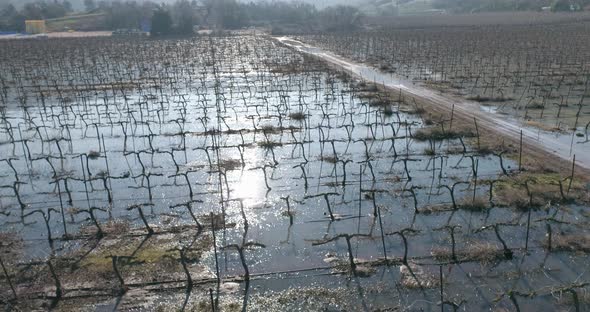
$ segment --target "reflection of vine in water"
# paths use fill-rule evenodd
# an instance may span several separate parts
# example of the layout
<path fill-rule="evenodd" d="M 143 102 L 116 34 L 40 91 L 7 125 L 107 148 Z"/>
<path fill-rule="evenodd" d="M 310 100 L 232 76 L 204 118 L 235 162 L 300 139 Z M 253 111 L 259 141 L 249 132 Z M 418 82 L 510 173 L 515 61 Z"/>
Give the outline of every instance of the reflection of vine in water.
<path fill-rule="evenodd" d="M 420 206 L 443 194 L 439 189 L 449 190 L 453 207 L 450 218 L 479 212 L 467 211 L 459 195 L 472 190 L 471 203 L 474 207 L 479 185 L 489 184 L 489 207 L 501 198 L 493 194 L 508 180 L 521 173 L 507 169 L 509 151 L 496 155 L 492 177 L 479 173 L 480 162 L 488 161 L 479 150 L 469 151 L 462 136 L 438 141 L 431 138 L 423 142 L 416 139 L 420 122 L 401 119 L 409 117 L 400 108 L 409 99 L 376 93 L 373 100 L 361 97 L 366 91 L 355 82 L 345 85 L 335 74 L 288 74 L 288 80 L 277 82 L 277 77 L 266 73 L 225 75 L 237 68 L 225 67 L 224 47 L 215 47 L 212 64 L 197 73 L 189 71 L 187 79 L 178 71 L 192 52 L 169 58 L 172 66 L 143 81 L 134 81 L 131 90 L 122 85 L 112 85 L 104 90 L 95 90 L 89 81 L 78 87 L 88 89 L 71 93 L 59 82 L 46 93 L 62 93 L 55 104 L 35 102 L 31 97 L 23 108 L 24 116 L 17 128 L 7 123 L 11 117 L 2 116 L 7 150 L 12 146 L 12 155 L 4 160 L 8 174 L 0 178 L 14 204 L 5 209 L 8 218 L 11 207 L 21 207 L 22 224 L 28 231 L 37 227 L 30 220 L 41 217 L 52 251 L 54 242 L 93 242 L 84 252 L 72 259 L 71 271 L 101 245 L 109 245 L 111 239 L 140 236 L 143 241 L 128 255 L 110 255 L 118 307 L 125 289 L 146 287 L 142 282 L 134 283 L 126 272 L 130 264 L 145 268 L 140 259 L 141 252 L 160 235 L 198 229 L 192 241 L 181 243 L 165 251 L 183 277 L 176 282 L 186 292 L 182 308 L 189 306 L 189 299 L 197 284 L 217 283 L 216 297 L 211 291 L 212 307 L 219 307 L 220 285 L 224 279 L 243 280 L 244 290 L 242 309 L 247 307 L 253 268 L 247 258 L 258 254 L 256 248 L 265 246 L 248 240 L 248 230 L 257 226 L 246 218 L 243 201 L 232 197 L 233 170 L 251 171 L 265 178 L 265 208 L 271 207 L 275 198 L 286 202 L 279 212 L 289 223 L 284 244 L 297 245 L 295 232 L 302 223 L 327 222 L 324 242 L 346 239 L 349 265 L 353 275 L 364 275 L 358 267 L 404 264 L 420 287 L 424 286 L 413 270 L 412 262 L 432 260 L 430 256 L 408 256 L 408 244 L 419 246 L 426 241 L 413 226 L 447 212 L 427 211 Z M 208 226 L 214 239 L 213 249 L 216 273 L 215 281 L 193 279 L 189 267 L 199 259 L 192 258 L 193 246 Z M 52 305 L 78 290 L 60 282 L 66 275 L 59 256 L 53 255 L 44 265 L 55 289 Z M 59 207 L 38 209 L 36 199 L 29 194 L 41 185 L 33 180 L 39 170 L 49 170 L 48 184 L 51 196 L 59 196 Z M 234 200 L 239 200 L 239 212 L 245 229 L 240 243 L 227 243 L 226 221 L 234 217 L 228 208 Z M 533 235 L 535 222 L 546 226 L 548 254 L 556 250 L 555 226 L 563 224 L 554 216 L 532 221 L 535 211 L 529 207 L 527 228 Z M 218 261 L 219 246 L 225 253 L 236 252 L 244 270 L 238 277 L 222 277 Z M 352 257 L 362 243 L 360 238 L 381 241 L 378 261 L 359 262 Z M 491 208 L 486 207 L 486 225 L 476 233 L 493 230 L 507 260 L 520 249 L 509 248 L 500 229 L 511 225 L 507 222 L 487 223 Z M 401 225 L 402 230 L 390 233 L 389 225 L 405 219 L 406 211 L 392 204 L 386 195 L 411 201 L 413 212 L 407 211 L 412 226 Z M 573 177 L 557 180 L 563 204 L 577 198 Z M 455 248 L 455 234 L 458 242 L 473 233 L 450 230 L 453 262 L 476 261 L 462 258 L 462 251 Z M 133 224 L 131 232 L 119 237 L 109 226 L 122 214 Z M 5 277 L 16 299 L 21 275 L 14 276 L 9 264 L 0 259 Z M 396 259 L 386 243 L 390 236 L 399 236 L 404 248 L 402 260 Z M 154 222 L 153 216 L 170 218 L 181 222 L 188 213 L 187 225 L 169 227 Z M 527 192 L 529 206 L 537 199 L 536 182 L 528 181 L 521 185 Z M 372 212 L 365 234 L 360 234 L 364 200 Z M 356 234 L 335 234 L 353 218 L 359 219 Z M 455 167 L 447 165 L 455 155 L 445 154 L 444 145 L 463 150 Z M 453 134 L 459 125 L 451 120 L 452 127 L 442 121 L 433 126 L 446 135 Z M 423 173 L 432 170 L 432 179 L 428 201 L 424 199 Z M 260 149 L 263 160 L 252 169 L 248 149 Z M 82 215 L 92 231 L 77 233 L 77 215 Z M 304 201 L 316 197 L 320 212 L 310 221 L 305 216 L 317 201 Z M 433 155 L 416 154 L 416 145 L 427 143 Z M 466 158 L 471 159 L 471 173 L 466 177 L 462 175 L 468 168 L 458 166 Z M 359 278 L 353 278 L 360 297 L 366 295 Z M 121 78 L 127 69 L 115 66 L 113 77 Z M 204 221 L 204 211 L 222 211 Z M 123 195 L 128 188 L 142 191 L 127 197 Z M 308 194 L 309 183 L 319 185 L 314 194 Z M 350 173 L 351 164 L 359 164 L 358 182 L 356 172 Z M 525 250 L 535 248 L 527 234 Z M 441 296 L 441 303 L 450 307 L 453 301 Z M 428 160 L 425 170 L 413 165 Z M 419 104 L 413 103 L 412 110 L 425 110 Z M 163 285 L 171 281 L 154 281 L 152 285 Z M 47 134 L 52 124 L 58 134 Z M 349 209 L 358 200 L 358 212 Z M 161 213 L 161 205 L 174 214 Z M 66 225 L 65 213 L 70 213 L 71 221 Z M 455 187 L 461 184 L 470 185 L 465 190 Z M 304 183 L 292 185 L 290 180 L 300 180 Z M 380 236 L 374 235 L 378 221 Z M 507 173 L 498 180 L 495 173 Z M 454 169 L 460 177 L 450 177 Z M 214 70 L 212 78 L 204 71 Z M 288 157 L 287 145 L 293 145 Z M 357 249 L 352 250 L 355 236 Z"/>

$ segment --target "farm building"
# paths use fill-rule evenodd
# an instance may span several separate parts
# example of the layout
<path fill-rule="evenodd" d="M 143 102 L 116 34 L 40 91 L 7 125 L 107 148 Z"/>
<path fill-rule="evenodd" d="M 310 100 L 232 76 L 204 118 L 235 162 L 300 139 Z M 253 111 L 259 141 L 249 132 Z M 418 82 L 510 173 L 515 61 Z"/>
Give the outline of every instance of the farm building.
<path fill-rule="evenodd" d="M 26 33 L 31 34 L 41 34 L 46 32 L 46 25 L 45 20 L 26 20 L 25 23 L 25 27 Z"/>

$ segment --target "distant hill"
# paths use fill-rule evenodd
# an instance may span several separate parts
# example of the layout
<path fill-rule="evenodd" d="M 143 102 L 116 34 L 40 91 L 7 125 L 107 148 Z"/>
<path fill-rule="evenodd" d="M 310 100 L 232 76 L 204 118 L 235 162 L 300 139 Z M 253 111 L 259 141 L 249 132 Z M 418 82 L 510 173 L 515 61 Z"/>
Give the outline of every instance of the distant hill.
<path fill-rule="evenodd" d="M 315 5 L 319 9 L 324 8 L 330 6 L 340 5 L 361 6 L 365 5 L 371 2 L 375 2 L 375 0 L 300 0 L 300 2 L 308 3 Z M 263 1 L 272 2 L 267 0 L 238 0 L 244 2 L 265 2 Z M 293 1 L 285 0 L 285 2 L 291 2 Z"/>
<path fill-rule="evenodd" d="M 540 10 L 542 7 L 550 5 L 555 0 L 294 0 L 236 0 L 244 3 L 253 2 L 273 2 L 277 1 L 290 2 L 302 2 L 314 5 L 317 9 L 322 9 L 329 6 L 342 5 L 348 5 L 357 7 L 363 12 L 370 15 L 380 15 L 387 14 L 391 12 L 397 12 L 404 15 L 431 11 L 435 9 L 452 13 L 486 12 L 495 11 L 531 11 Z M 6 2 L 14 4 L 17 8 L 21 8 L 27 3 L 34 2 L 38 0 L 0 0 L 1 4 Z M 84 11 L 84 0 L 69 0 L 75 11 Z M 584 7 L 590 4 L 590 0 L 564 0 Z M 149 0 L 158 3 L 173 3 L 177 0 Z M 111 2 L 114 0 L 95 0 L 95 2 L 104 1 Z M 140 3 L 145 0 L 131 0 Z M 129 0 L 119 0 L 122 1 L 131 1 Z"/>
<path fill-rule="evenodd" d="M 33 3 L 37 1 L 38 0 L 7 0 L 7 4 L 9 3 L 14 5 L 17 9 L 21 9 L 22 7 L 28 3 Z M 70 4 L 71 3 L 74 10 L 83 10 L 84 8 L 84 1 L 82 0 L 69 0 Z M 6 0 L 0 0 L 0 8 L 4 6 Z"/>
<path fill-rule="evenodd" d="M 329 6 L 340 5 L 346 5 L 361 6 L 373 2 L 377 2 L 374 0 L 299 0 L 302 2 L 311 4 L 315 5 L 319 9 Z M 8 3 L 12 3 L 15 7 L 20 8 L 27 3 L 34 2 L 38 0 L 8 0 Z M 84 0 L 69 0 L 75 10 L 84 10 Z M 265 1 L 270 2 L 278 0 L 237 0 L 243 2 L 261 2 Z M 150 1 L 162 3 L 173 3 L 177 0 L 150 0 Z M 143 0 L 134 0 L 141 4 L 142 1 Z M 293 2 L 289 0 L 285 0 L 285 2 Z M 101 0 L 95 0 L 95 2 L 99 2 Z M 104 0 L 110 2 L 114 0 Z M 4 1 L 0 0 L 0 2 L 4 3 Z"/>

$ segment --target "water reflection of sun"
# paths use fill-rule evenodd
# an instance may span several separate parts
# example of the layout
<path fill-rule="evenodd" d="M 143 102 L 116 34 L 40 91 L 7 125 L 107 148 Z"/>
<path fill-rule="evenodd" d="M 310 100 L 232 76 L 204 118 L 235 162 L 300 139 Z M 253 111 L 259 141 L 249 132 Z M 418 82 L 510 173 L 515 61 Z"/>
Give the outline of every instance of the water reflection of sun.
<path fill-rule="evenodd" d="M 244 170 L 238 180 L 231 189 L 231 199 L 241 200 L 243 204 L 243 211 L 250 225 L 258 225 L 264 222 L 263 211 L 259 209 L 265 207 L 265 193 L 266 189 L 264 185 L 264 178 L 260 170 Z M 237 224 L 242 224 L 243 220 L 240 204 L 239 202 L 233 201 L 229 208 L 230 214 L 236 217 Z"/>
<path fill-rule="evenodd" d="M 265 200 L 265 192 L 266 190 L 263 172 L 259 169 L 250 169 L 256 167 L 257 161 L 262 157 L 256 149 L 247 150 L 244 152 L 244 160 L 246 163 L 246 168 L 240 172 L 232 187 L 230 185 L 232 199 L 239 199 L 243 200 L 245 209 L 246 208 L 259 204 Z"/>
<path fill-rule="evenodd" d="M 257 202 L 264 198 L 264 180 L 263 173 L 259 170 L 244 170 L 233 188 L 232 193 L 232 198 L 238 199 L 242 199 L 245 205 L 247 203 Z"/>

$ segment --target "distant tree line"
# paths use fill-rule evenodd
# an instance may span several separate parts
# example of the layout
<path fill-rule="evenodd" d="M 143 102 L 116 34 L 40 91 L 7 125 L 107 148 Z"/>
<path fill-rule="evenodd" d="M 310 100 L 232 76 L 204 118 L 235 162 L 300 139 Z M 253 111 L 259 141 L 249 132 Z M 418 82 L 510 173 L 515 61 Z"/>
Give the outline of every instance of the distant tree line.
<path fill-rule="evenodd" d="M 73 11 L 71 3 L 67 0 L 59 1 L 55 0 L 53 1 L 40 1 L 25 4 L 21 10 L 17 10 L 14 5 L 8 4 L 0 7 L 0 30 L 10 30 L 21 31 L 25 29 L 24 20 L 33 20 L 57 18 L 62 17 Z"/>
<path fill-rule="evenodd" d="M 434 5 L 436 8 L 445 9 L 451 12 L 459 13 L 482 12 L 505 11 L 538 11 L 545 7 L 550 7 L 552 11 L 570 11 L 572 7 L 580 9 L 590 5 L 590 0 L 435 0 Z"/>
<path fill-rule="evenodd" d="M 313 5 L 301 2 L 282 2 L 278 1 L 260 2 L 240 2 L 236 0 L 178 0 L 170 4 L 161 4 L 150 1 L 115 0 L 111 1 L 84 0 L 85 13 L 101 13 L 105 15 L 103 28 L 112 30 L 119 29 L 136 29 L 146 25 L 151 26 L 153 33 L 165 35 L 172 34 L 183 34 L 192 33 L 194 26 L 200 25 L 204 28 L 227 29 L 237 29 L 252 26 L 266 26 L 281 30 L 319 31 L 334 30 L 353 30 L 359 26 L 360 14 L 359 9 L 349 6 L 336 6 L 319 10 Z M 68 0 L 40 0 L 36 2 L 24 5 L 22 9 L 18 10 L 11 4 L 0 6 L 0 30 L 9 30 L 22 31 L 24 27 L 24 21 L 30 19 L 48 19 L 62 17 L 73 12 L 72 6 Z"/>
<path fill-rule="evenodd" d="M 302 31 L 306 32 L 313 31 L 333 31 L 337 30 L 348 31 L 353 30 L 359 27 L 361 14 L 357 8 L 350 6 L 341 6 L 329 7 L 319 11 L 314 5 L 297 1 L 289 2 L 274 1 L 268 2 L 252 2 L 244 3 L 233 0 L 205 0 L 199 1 L 177 0 L 174 4 L 160 6 L 153 16 L 152 23 L 152 32 L 162 34 L 187 33 L 192 32 L 192 25 L 203 25 L 210 28 L 225 29 L 236 29 L 254 26 L 262 26 L 271 27 L 276 30 Z"/>

